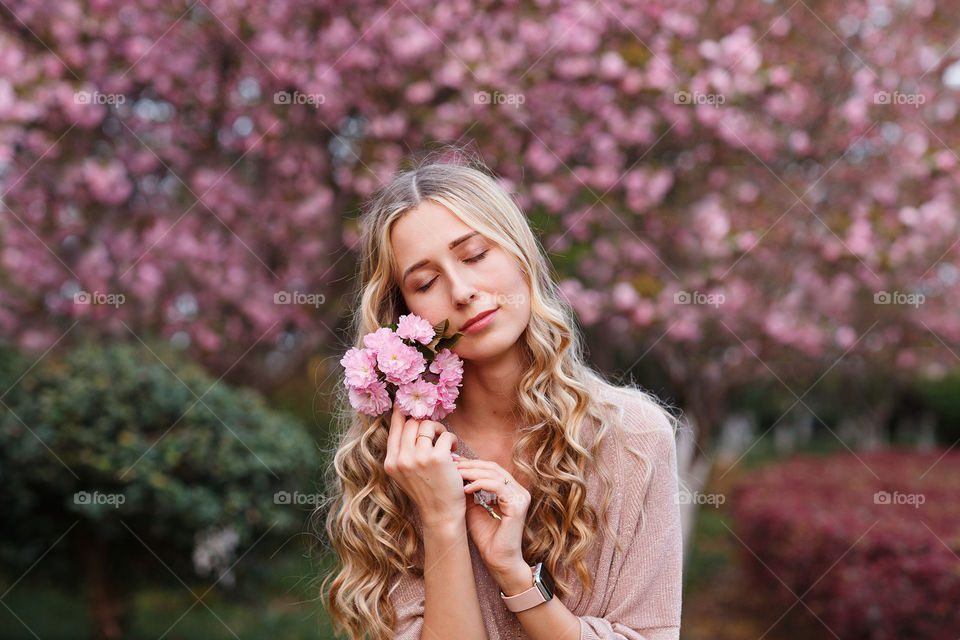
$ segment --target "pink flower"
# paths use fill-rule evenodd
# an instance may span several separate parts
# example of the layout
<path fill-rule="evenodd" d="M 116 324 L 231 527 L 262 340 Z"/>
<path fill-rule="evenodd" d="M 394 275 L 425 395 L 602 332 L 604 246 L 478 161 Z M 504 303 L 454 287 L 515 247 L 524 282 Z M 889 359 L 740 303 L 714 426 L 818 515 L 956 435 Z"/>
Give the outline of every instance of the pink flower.
<path fill-rule="evenodd" d="M 426 360 L 421 352 L 415 348 L 405 344 L 400 339 L 393 342 L 387 341 L 383 348 L 377 352 L 377 363 L 380 370 L 385 374 L 387 381 L 397 385 L 412 382 L 426 369 Z"/>
<path fill-rule="evenodd" d="M 384 382 L 380 381 L 376 381 L 366 388 L 362 388 L 349 387 L 348 396 L 352 407 L 356 410 L 375 417 L 378 416 L 391 408 L 391 401 Z"/>
<path fill-rule="evenodd" d="M 423 344 L 429 344 L 436 334 L 430 322 L 419 316 L 412 314 L 407 314 L 399 317 L 396 335 L 401 338 L 415 340 Z"/>
<path fill-rule="evenodd" d="M 367 388 L 378 380 L 376 368 L 377 361 L 375 352 L 371 349 L 362 349 L 352 348 L 341 358 L 340 363 L 346 371 L 344 384 L 360 389 Z"/>
<path fill-rule="evenodd" d="M 430 343 L 436 335 L 432 325 L 425 319 L 414 314 L 400 316 L 395 331 L 388 327 L 382 327 L 365 335 L 362 340 L 366 348 L 350 348 L 340 360 L 345 372 L 344 383 L 348 390 L 350 402 L 355 410 L 376 417 L 396 405 L 404 415 L 417 419 L 440 419 L 455 410 L 463 373 L 463 364 L 459 357 L 447 348 L 435 352 L 419 345 Z"/>
<path fill-rule="evenodd" d="M 437 386 L 425 380 L 419 379 L 414 382 L 399 385 L 396 394 L 396 402 L 404 414 L 416 419 L 423 419 L 431 416 L 434 412 L 438 397 Z"/>
<path fill-rule="evenodd" d="M 437 387 L 438 404 L 449 413 L 455 409 L 455 401 L 459 395 L 459 388 L 455 385 L 447 385 L 440 383 Z"/>
<path fill-rule="evenodd" d="M 107 204 L 116 205 L 124 203 L 133 191 L 133 185 L 128 178 L 126 167 L 119 162 L 113 161 L 106 164 L 102 164 L 92 159 L 87 159 L 83 165 L 83 173 L 87 183 L 94 197 Z"/>
<path fill-rule="evenodd" d="M 463 373 L 462 362 L 459 357 L 448 349 L 445 348 L 438 352 L 430 365 L 429 370 L 434 373 L 440 374 L 440 383 L 447 385 L 457 385 L 461 382 Z"/>
<path fill-rule="evenodd" d="M 386 347 L 387 345 L 401 343 L 399 338 L 389 327 L 382 327 L 371 333 L 369 333 L 363 337 L 364 344 L 369 348 L 377 352 Z"/>
<path fill-rule="evenodd" d="M 436 421 L 440 420 L 448 415 L 451 411 L 446 410 L 446 407 L 438 403 L 435 408 L 433 413 L 430 417 L 431 420 Z"/>

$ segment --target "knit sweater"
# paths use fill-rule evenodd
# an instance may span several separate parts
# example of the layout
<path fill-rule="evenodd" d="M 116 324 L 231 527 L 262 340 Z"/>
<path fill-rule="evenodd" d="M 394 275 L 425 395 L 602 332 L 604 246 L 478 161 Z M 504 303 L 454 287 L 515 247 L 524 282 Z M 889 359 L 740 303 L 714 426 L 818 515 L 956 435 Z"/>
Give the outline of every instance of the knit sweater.
<path fill-rule="evenodd" d="M 624 431 L 621 435 L 612 425 L 601 443 L 600 453 L 613 484 L 607 514 L 610 525 L 621 539 L 622 552 L 601 524 L 596 543 L 584 559 L 594 584 L 586 594 L 574 571 L 572 594 L 557 597 L 580 620 L 581 640 L 678 640 L 681 618 L 682 544 L 675 441 L 666 413 L 652 401 L 639 399 L 620 390 L 599 390 L 599 394 L 624 408 Z M 472 540 L 467 540 L 484 624 L 490 640 L 530 639 L 514 613 L 509 611 L 501 600 L 498 584 L 493 580 Z M 401 576 L 390 596 L 398 615 L 395 637 L 399 640 L 420 640 L 425 606 L 424 578 L 408 571 Z M 587 500 L 600 516 L 603 500 L 601 479 L 595 473 L 587 477 Z M 639 487 L 647 467 L 623 447 L 625 441 L 631 449 L 642 451 L 652 462 L 653 472 L 647 485 Z M 584 422 L 585 442 L 589 445 L 599 425 L 592 419 Z M 452 428 L 458 440 L 457 452 L 466 458 L 478 458 Z M 418 514 L 412 514 L 412 520 L 422 543 L 422 526 Z M 415 565 L 422 570 L 424 559 L 421 543 Z M 641 504 L 645 522 L 641 523 Z"/>

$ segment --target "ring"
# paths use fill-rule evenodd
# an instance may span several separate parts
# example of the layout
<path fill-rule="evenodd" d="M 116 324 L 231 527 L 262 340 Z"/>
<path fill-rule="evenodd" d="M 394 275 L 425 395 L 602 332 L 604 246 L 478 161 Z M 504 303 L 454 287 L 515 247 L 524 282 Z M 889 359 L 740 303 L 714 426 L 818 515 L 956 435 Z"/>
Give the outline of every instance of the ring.
<path fill-rule="evenodd" d="M 432 442 L 432 436 L 425 434 L 418 434 L 417 438 L 422 437 L 427 437 L 431 439 Z"/>
<path fill-rule="evenodd" d="M 508 484 L 508 480 L 506 477 L 504 480 L 504 484 Z"/>

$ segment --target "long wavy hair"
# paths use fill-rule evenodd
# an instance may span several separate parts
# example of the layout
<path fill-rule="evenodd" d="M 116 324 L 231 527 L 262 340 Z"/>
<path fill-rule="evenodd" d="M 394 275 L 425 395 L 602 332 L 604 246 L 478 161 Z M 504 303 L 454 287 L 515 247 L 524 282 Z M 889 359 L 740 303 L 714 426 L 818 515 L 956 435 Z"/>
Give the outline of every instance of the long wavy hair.
<path fill-rule="evenodd" d="M 623 428 L 623 406 L 598 400 L 597 387 L 615 388 L 650 400 L 667 415 L 675 434 L 678 422 L 654 395 L 633 386 L 620 387 L 607 382 L 585 362 L 583 345 L 573 310 L 557 286 L 548 261 L 524 214 L 475 152 L 449 145 L 422 158 L 373 195 L 360 215 L 360 278 L 352 324 L 353 347 L 363 348 L 362 337 L 408 312 L 396 279 L 396 266 L 389 239 L 393 223 L 428 199 L 446 207 L 471 228 L 486 236 L 515 258 L 530 285 L 531 320 L 519 339 L 528 365 L 522 373 L 516 399 L 522 427 L 512 455 L 516 466 L 534 480 L 522 543 L 523 557 L 528 563 L 543 562 L 555 578 L 558 597 L 571 592 L 571 566 L 587 592 L 593 584 L 584 559 L 595 542 L 600 522 L 623 549 L 606 517 L 613 483 L 598 454 L 600 443 L 610 430 Z M 335 396 L 332 463 L 325 471 L 327 493 L 314 514 L 318 536 L 320 519 L 338 562 L 321 584 L 323 603 L 338 635 L 346 633 L 350 639 L 392 637 L 397 615 L 389 596 L 403 571 L 423 573 L 413 561 L 423 544 L 409 518 L 416 506 L 384 471 L 390 413 L 373 418 L 352 410 L 342 383 Z M 600 515 L 586 500 L 587 478 L 595 471 L 602 479 L 604 498 Z M 588 443 L 585 423 L 591 418 L 601 426 Z M 648 479 L 653 466 L 640 451 L 631 451 L 644 461 Z"/>

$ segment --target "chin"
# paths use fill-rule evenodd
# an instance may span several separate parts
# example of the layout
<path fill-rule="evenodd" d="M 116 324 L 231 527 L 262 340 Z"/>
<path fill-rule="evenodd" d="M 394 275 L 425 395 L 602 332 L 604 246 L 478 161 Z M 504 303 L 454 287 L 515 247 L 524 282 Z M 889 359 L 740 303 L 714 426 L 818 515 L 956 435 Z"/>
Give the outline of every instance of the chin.
<path fill-rule="evenodd" d="M 453 348 L 453 352 L 464 360 L 477 361 L 493 360 L 499 358 L 518 346 L 518 341 L 522 335 L 522 331 L 518 333 L 511 332 L 507 335 L 484 334 L 477 337 L 476 343 L 468 345 L 463 343 L 470 338 L 470 334 L 466 334 Z"/>

